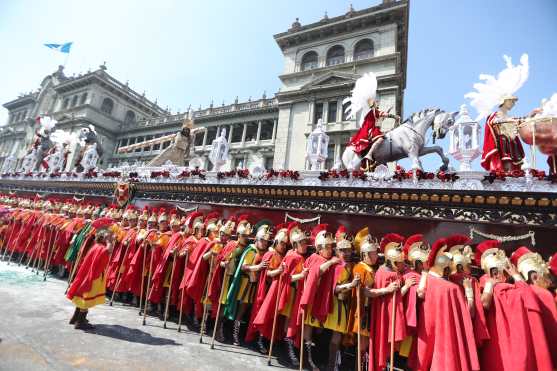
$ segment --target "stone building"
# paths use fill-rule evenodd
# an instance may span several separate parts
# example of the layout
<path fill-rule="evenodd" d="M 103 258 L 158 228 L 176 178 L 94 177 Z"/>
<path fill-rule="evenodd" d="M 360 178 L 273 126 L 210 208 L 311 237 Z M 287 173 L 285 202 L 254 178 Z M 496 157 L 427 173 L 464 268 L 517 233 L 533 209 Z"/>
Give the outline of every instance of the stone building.
<path fill-rule="evenodd" d="M 378 100 L 380 108 L 402 114 L 406 72 L 408 29 L 408 0 L 385 0 L 377 6 L 355 11 L 351 6 L 345 14 L 330 18 L 326 15 L 319 21 L 304 26 L 297 19 L 287 31 L 273 36 L 284 56 L 284 69 L 279 78 L 283 84 L 272 99 L 264 95 L 259 99 L 219 106 L 212 105 L 194 111 L 195 124 L 207 127 L 207 131 L 195 137 L 196 160 L 206 169 L 211 169 L 207 159 L 211 144 L 221 130 L 225 128 L 230 146 L 230 168 L 248 167 L 258 162 L 267 168 L 302 169 L 307 168 L 305 157 L 306 138 L 321 118 L 329 137 L 329 157 L 325 165 L 328 169 L 338 160 L 350 136 L 358 128 L 355 120 L 347 120 L 342 101 L 349 95 L 356 79 L 370 70 L 378 76 Z M 21 157 L 32 140 L 34 118 L 40 114 L 49 114 L 59 121 L 58 128 L 76 131 L 87 125 L 94 125 L 100 136 L 104 151 L 102 167 L 144 164 L 168 146 L 168 142 L 137 149 L 130 153 L 118 153 L 118 148 L 173 133 L 180 129 L 185 113 L 171 114 L 108 74 L 104 65 L 96 71 L 75 77 L 66 77 L 61 69 L 44 79 L 38 91 L 20 97 L 3 105 L 9 112 L 8 124 L 0 130 L 0 161 L 11 155 Z M 387 130 L 393 124 L 392 120 L 383 120 L 382 127 Z"/>

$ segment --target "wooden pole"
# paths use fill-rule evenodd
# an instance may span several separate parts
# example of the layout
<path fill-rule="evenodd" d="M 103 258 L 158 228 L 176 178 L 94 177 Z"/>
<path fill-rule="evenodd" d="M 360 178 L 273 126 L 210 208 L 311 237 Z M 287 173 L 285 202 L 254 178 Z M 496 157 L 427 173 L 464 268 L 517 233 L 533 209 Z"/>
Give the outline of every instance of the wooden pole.
<path fill-rule="evenodd" d="M 154 253 L 153 249 L 157 247 L 155 247 L 151 246 L 151 250 L 150 253 L 151 253 L 149 270 L 148 277 L 146 294 L 144 303 L 143 320 L 143 325 L 146 325 L 146 313 L 148 300 L 150 288 L 151 280 L 153 259 Z"/>
<path fill-rule="evenodd" d="M 2 254 L 2 260 L 4 260 L 7 254 L 9 241 L 10 241 L 13 235 L 13 232 L 15 223 L 15 219 L 11 219 L 8 225 L 8 229 L 10 230 L 10 233 L 7 239 L 3 241 L 3 248 L 4 250 Z M 10 227 L 11 225 L 11 229 Z"/>
<path fill-rule="evenodd" d="M 361 316 L 361 306 L 360 308 L 361 302 L 361 289 L 359 283 L 356 289 L 356 303 L 357 307 L 356 310 L 356 315 L 358 323 L 357 332 L 357 369 L 358 371 L 362 371 L 361 348 L 361 327 L 362 323 Z"/>
<path fill-rule="evenodd" d="M 163 328 L 168 328 L 166 327 L 167 321 L 169 308 L 169 304 L 172 288 L 173 279 L 176 263 L 176 256 L 175 252 L 171 255 L 173 255 L 173 260 L 170 278 L 170 281 L 166 299 L 165 309 L 164 320 Z"/>
<path fill-rule="evenodd" d="M 215 256 L 211 255 L 210 259 L 210 266 L 209 273 L 206 280 L 205 284 L 204 293 L 202 298 L 202 302 L 204 307 L 201 326 L 200 331 L 200 338 L 199 342 L 203 344 L 203 337 L 205 330 L 208 309 L 207 302 L 208 297 L 207 299 L 208 292 L 209 282 L 212 281 L 212 276 L 214 265 L 214 257 Z"/>
<path fill-rule="evenodd" d="M 277 319 L 278 315 L 278 311 L 279 303 L 281 295 L 280 288 L 281 288 L 282 278 L 283 274 L 281 273 L 278 280 L 277 294 L 274 313 L 272 329 L 269 352 L 268 357 L 268 365 L 271 366 L 271 361 L 272 353 L 274 342 L 276 326 Z"/>
<path fill-rule="evenodd" d="M 221 287 L 220 293 L 218 299 L 218 303 L 216 317 L 214 326 L 213 331 L 212 339 L 210 348 L 214 350 L 214 344 L 216 335 L 216 331 L 218 326 L 221 306 L 222 301 L 221 298 L 222 297 L 225 285 L 225 281 L 224 278 L 226 277 L 223 277 L 223 281 Z M 222 269 L 224 270 L 223 274 L 226 275 L 226 268 Z"/>
<path fill-rule="evenodd" d="M 394 361 L 395 341 L 394 339 L 395 335 L 395 331 L 396 311 L 396 307 L 395 309 L 397 291 L 393 291 L 392 304 L 392 314 L 391 320 L 392 322 L 391 327 L 391 331 L 390 358 L 390 366 L 388 370 L 393 371 L 394 367 Z"/>
<path fill-rule="evenodd" d="M 129 240 L 126 244 L 126 246 L 122 260 L 118 267 L 117 277 L 116 280 L 114 289 L 110 299 L 109 304 L 111 307 L 113 304 L 114 296 L 119 286 L 120 282 L 121 271 L 123 267 L 124 262 L 126 259 L 128 253 L 129 245 Z"/>
<path fill-rule="evenodd" d="M 180 332 L 181 332 L 182 315 L 183 313 L 182 308 L 184 297 L 184 293 L 186 289 L 186 287 L 185 286 L 182 290 L 181 295 L 179 310 L 179 316 L 178 327 L 177 331 Z M 189 257 L 189 252 L 186 252 L 185 257 L 184 268 L 183 272 L 184 274 L 186 273 L 187 265 Z"/>
<path fill-rule="evenodd" d="M 305 311 L 302 307 L 301 312 L 301 318 L 302 316 L 301 325 L 301 337 L 300 352 L 300 356 L 299 371 L 302 371 L 303 369 L 304 350 L 305 342 L 304 338 L 305 318 Z"/>
<path fill-rule="evenodd" d="M 51 262 L 53 257 L 56 252 L 56 248 L 55 250 L 54 245 L 55 244 L 60 230 L 57 227 L 54 235 L 53 246 L 49 255 L 47 258 L 46 267 L 45 267 L 43 280 L 46 281 L 48 270 L 50 267 Z"/>
<path fill-rule="evenodd" d="M 147 241 L 145 240 L 141 243 L 141 247 L 143 250 L 143 261 L 141 275 L 141 282 L 140 299 L 139 306 L 140 310 L 139 311 L 139 315 L 142 315 L 143 302 L 144 290 L 144 276 L 146 260 L 146 252 L 147 246 L 146 248 Z"/>

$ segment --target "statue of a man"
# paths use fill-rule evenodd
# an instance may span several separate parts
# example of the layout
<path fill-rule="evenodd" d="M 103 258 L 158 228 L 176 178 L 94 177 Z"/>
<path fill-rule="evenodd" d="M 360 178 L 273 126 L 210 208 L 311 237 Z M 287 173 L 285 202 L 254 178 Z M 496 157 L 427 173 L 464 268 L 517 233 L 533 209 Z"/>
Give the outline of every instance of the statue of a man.
<path fill-rule="evenodd" d="M 221 128 L 220 136 L 215 139 L 212 143 L 211 152 L 210 150 L 209 159 L 213 165 L 213 171 L 219 171 L 221 167 L 225 164 L 228 159 L 228 155 L 229 145 L 226 138 L 226 128 Z"/>

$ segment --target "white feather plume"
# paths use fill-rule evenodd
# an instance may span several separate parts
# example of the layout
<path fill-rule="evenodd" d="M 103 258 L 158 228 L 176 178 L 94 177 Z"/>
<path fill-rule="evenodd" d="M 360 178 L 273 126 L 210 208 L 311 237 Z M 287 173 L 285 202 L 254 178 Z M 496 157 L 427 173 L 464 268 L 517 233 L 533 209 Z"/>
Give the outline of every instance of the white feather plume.
<path fill-rule="evenodd" d="M 543 99 L 541 103 L 541 109 L 543 111 L 536 116 L 540 117 L 556 117 L 557 115 L 557 93 L 554 93 L 551 97 L 550 99 Z"/>
<path fill-rule="evenodd" d="M 62 145 L 65 144 L 69 144 L 71 145 L 78 142 L 79 139 L 77 134 L 75 133 L 70 133 L 70 132 L 59 129 L 58 129 L 51 134 L 50 138 L 53 143 Z"/>
<path fill-rule="evenodd" d="M 358 113 L 366 113 L 369 108 L 368 100 L 371 99 L 375 100 L 377 87 L 377 79 L 374 73 L 368 72 L 358 79 L 355 84 L 351 97 L 345 98 L 342 104 L 350 103 L 350 105 L 345 109 L 348 119 L 355 119 Z M 361 119 L 359 125 L 364 119 Z"/>
<path fill-rule="evenodd" d="M 488 116 L 495 106 L 499 105 L 503 97 L 512 95 L 521 88 L 528 78 L 529 70 L 528 54 L 523 54 L 520 59 L 520 64 L 513 66 L 511 58 L 505 55 L 503 57 L 507 67 L 501 71 L 496 78 L 494 76 L 486 74 L 480 74 L 479 77 L 480 82 L 474 84 L 475 91 L 465 94 L 465 98 L 470 99 L 470 105 L 474 107 L 478 113 L 476 121 Z"/>
<path fill-rule="evenodd" d="M 48 116 L 44 116 L 40 118 L 40 124 L 41 128 L 45 131 L 49 131 L 53 129 L 57 123 L 57 121 Z"/>
<path fill-rule="evenodd" d="M 91 131 L 96 134 L 97 133 L 95 127 L 93 125 L 89 124 L 88 126 Z"/>

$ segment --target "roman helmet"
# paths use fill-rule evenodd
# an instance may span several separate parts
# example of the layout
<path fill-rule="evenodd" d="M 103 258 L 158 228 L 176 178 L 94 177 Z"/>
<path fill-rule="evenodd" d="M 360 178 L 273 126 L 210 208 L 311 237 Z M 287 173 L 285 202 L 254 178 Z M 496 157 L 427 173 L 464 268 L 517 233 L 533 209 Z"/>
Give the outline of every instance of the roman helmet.
<path fill-rule="evenodd" d="M 205 219 L 205 228 L 207 232 L 217 232 L 220 227 L 219 218 L 220 214 L 217 212 L 212 212 L 207 215 Z"/>
<path fill-rule="evenodd" d="M 347 231 L 345 226 L 344 225 L 340 225 L 335 234 L 335 239 L 338 243 L 339 240 L 346 239 L 347 235 Z"/>
<path fill-rule="evenodd" d="M 308 239 L 308 237 L 306 233 L 300 228 L 300 224 L 296 222 L 293 222 L 289 224 L 288 229 L 288 239 L 292 245 L 292 247 L 295 243 L 299 243 Z"/>
<path fill-rule="evenodd" d="M 452 260 L 452 255 L 446 251 L 447 249 L 447 241 L 445 238 L 441 238 L 436 240 L 432 247 L 428 257 L 427 264 L 429 267 L 429 271 L 437 274 L 438 276 L 443 277 L 446 268 L 450 268 Z"/>
<path fill-rule="evenodd" d="M 239 236 L 248 236 L 252 234 L 253 230 L 253 229 L 249 221 L 248 215 L 243 214 L 245 215 L 241 215 L 237 218 L 237 222 L 236 233 Z"/>
<path fill-rule="evenodd" d="M 335 245 L 335 240 L 331 232 L 328 231 L 329 225 L 327 224 L 319 224 L 313 228 L 311 232 L 311 239 L 313 246 L 315 246 L 318 251 L 328 245 Z"/>
<path fill-rule="evenodd" d="M 138 215 L 137 215 L 135 207 L 131 205 L 128 205 L 125 211 L 122 216 L 125 219 L 129 220 L 129 221 L 138 219 Z"/>
<path fill-rule="evenodd" d="M 504 270 L 508 265 L 509 261 L 504 252 L 500 247 L 501 246 L 501 242 L 497 240 L 486 240 L 477 245 L 475 255 L 475 262 L 483 269 L 485 273 L 489 274 L 492 268 L 497 268 L 500 270 Z"/>
<path fill-rule="evenodd" d="M 158 220 L 158 211 L 157 209 L 153 209 L 148 219 L 147 220 L 148 223 L 157 224 Z"/>
<path fill-rule="evenodd" d="M 526 247 L 520 247 L 512 253 L 510 260 L 517 268 L 517 269 L 526 281 L 529 279 L 529 273 L 533 271 L 538 273 L 540 276 L 549 277 L 549 272 L 548 265 L 543 259 L 540 254 L 533 252 Z"/>
<path fill-rule="evenodd" d="M 148 206 L 144 206 L 144 207 L 140 216 L 139 215 L 139 220 L 147 222 L 149 219 L 149 208 Z"/>
<path fill-rule="evenodd" d="M 219 233 L 223 233 L 229 236 L 231 236 L 233 233 L 235 229 L 236 222 L 236 218 L 233 216 L 232 216 L 223 224 L 222 224 L 219 230 Z"/>
<path fill-rule="evenodd" d="M 170 215 L 170 221 L 169 223 L 170 227 L 176 227 L 181 225 L 181 221 L 179 217 L 177 216 L 176 211 L 172 211 Z"/>
<path fill-rule="evenodd" d="M 451 273 L 456 273 L 459 265 L 463 267 L 462 268 L 466 273 L 470 273 L 470 266 L 472 263 L 473 254 L 470 246 L 471 242 L 470 238 L 464 235 L 452 235 L 446 239 L 448 252 L 452 255 Z"/>
<path fill-rule="evenodd" d="M 160 208 L 158 217 L 157 219 L 157 223 L 167 222 L 168 220 L 168 214 L 167 214 L 165 209 L 164 208 Z"/>
<path fill-rule="evenodd" d="M 272 241 L 272 223 L 268 220 L 264 220 L 259 221 L 254 227 L 255 232 L 256 230 L 255 240 L 261 240 L 268 241 L 268 242 Z"/>
<path fill-rule="evenodd" d="M 200 228 L 203 229 L 204 227 L 203 218 L 203 213 L 202 213 L 198 211 L 194 211 L 187 216 L 183 222 L 183 223 L 186 227 L 191 233 L 195 233 L 196 230 Z"/>
<path fill-rule="evenodd" d="M 390 261 L 392 263 L 400 262 L 404 262 L 404 256 L 402 250 L 404 239 L 404 237 L 395 233 L 391 233 L 384 236 L 383 237 L 380 243 L 380 249 L 383 253 L 386 261 Z"/>
<path fill-rule="evenodd" d="M 289 225 L 285 223 L 283 223 L 276 226 L 276 233 L 274 237 L 274 242 L 273 242 L 275 245 L 282 242 L 284 243 L 288 243 L 289 241 L 289 231 L 288 227 Z"/>
<path fill-rule="evenodd" d="M 427 262 L 430 251 L 424 239 L 423 234 L 414 234 L 406 239 L 404 244 L 403 251 L 405 258 L 414 267 L 416 261 L 420 261 L 423 263 Z"/>

